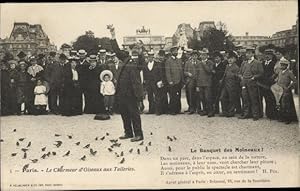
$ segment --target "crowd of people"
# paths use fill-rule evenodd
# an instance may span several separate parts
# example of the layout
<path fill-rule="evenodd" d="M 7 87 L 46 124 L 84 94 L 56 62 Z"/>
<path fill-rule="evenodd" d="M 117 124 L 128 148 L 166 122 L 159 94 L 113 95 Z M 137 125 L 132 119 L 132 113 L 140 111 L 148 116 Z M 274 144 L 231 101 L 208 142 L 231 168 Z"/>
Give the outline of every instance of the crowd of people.
<path fill-rule="evenodd" d="M 89 114 L 107 113 L 111 115 L 114 113 L 135 112 L 131 105 L 136 105 L 141 114 L 144 109 L 144 94 L 139 92 L 146 92 L 149 105 L 147 114 L 154 114 L 158 115 L 167 114 L 175 115 L 182 113 L 181 95 L 184 88 L 188 107 L 187 114 L 198 114 L 202 116 L 213 117 L 217 114 L 226 118 L 237 116 L 241 119 L 251 118 L 256 121 L 264 116 L 272 120 L 278 120 L 288 124 L 298 120 L 293 99 L 292 89 L 296 87 L 296 73 L 291 70 L 291 61 L 287 60 L 282 49 L 266 49 L 262 59 L 257 59 L 254 48 L 250 47 L 236 51 L 220 51 L 210 52 L 205 47 L 201 50 L 185 49 L 175 46 L 168 51 L 160 50 L 157 54 L 152 50 L 147 51 L 138 44 L 129 52 L 120 49 L 115 38 L 115 34 L 112 30 L 112 50 L 100 49 L 97 55 L 88 55 L 85 50 L 71 50 L 68 56 L 51 51 L 48 55 L 41 54 L 32 56 L 21 55 L 5 62 L 1 57 L 1 115 L 18 115 L 27 114 L 38 115 L 51 113 L 57 115 L 69 116 L 80 115 L 84 113 Z M 132 96 L 137 98 L 134 104 L 129 100 L 122 100 L 123 96 L 128 97 Z M 143 90 L 140 91 L 139 81 L 143 86 Z M 183 53 L 178 56 L 178 51 Z M 126 67 L 127 63 L 133 63 Z"/>

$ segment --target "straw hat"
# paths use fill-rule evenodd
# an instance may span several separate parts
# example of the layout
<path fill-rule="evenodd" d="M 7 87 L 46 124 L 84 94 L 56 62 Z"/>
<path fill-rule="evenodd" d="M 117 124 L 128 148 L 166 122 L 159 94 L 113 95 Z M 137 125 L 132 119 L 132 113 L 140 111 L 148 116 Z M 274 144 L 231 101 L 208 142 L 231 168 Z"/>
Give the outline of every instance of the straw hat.
<path fill-rule="evenodd" d="M 101 72 L 100 75 L 100 80 L 103 81 L 104 81 L 104 77 L 105 75 L 109 75 L 110 79 L 114 78 L 113 77 L 113 73 L 109 70 L 105 70 Z"/>

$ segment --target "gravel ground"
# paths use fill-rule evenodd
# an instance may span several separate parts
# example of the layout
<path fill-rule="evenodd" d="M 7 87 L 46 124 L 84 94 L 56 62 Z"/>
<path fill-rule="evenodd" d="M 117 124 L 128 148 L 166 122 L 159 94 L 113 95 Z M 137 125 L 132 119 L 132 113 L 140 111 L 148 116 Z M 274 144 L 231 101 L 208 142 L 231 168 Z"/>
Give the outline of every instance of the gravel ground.
<path fill-rule="evenodd" d="M 124 164 L 129 165 L 135 164 L 142 161 L 148 161 L 156 156 L 167 155 L 184 155 L 191 152 L 191 149 L 204 148 L 233 148 L 237 147 L 258 148 L 263 148 L 265 152 L 274 153 L 300 153 L 299 127 L 298 123 L 294 123 L 287 125 L 275 121 L 271 121 L 265 118 L 257 121 L 249 120 L 240 120 L 235 117 L 230 119 L 219 117 L 209 118 L 196 115 L 185 115 L 183 114 L 174 116 L 168 115 L 157 116 L 156 115 L 141 115 L 145 141 L 132 144 L 129 140 L 117 140 L 122 144 L 118 147 L 114 147 L 112 152 L 107 150 L 112 144 L 110 140 L 116 139 L 123 134 L 122 123 L 120 115 L 113 115 L 111 120 L 103 121 L 93 120 L 94 115 L 85 115 L 73 117 L 66 117 L 53 115 L 37 116 L 13 116 L 1 117 L 1 156 L 1 175 L 9 175 L 9 170 L 14 169 L 21 169 L 26 164 L 39 168 L 46 166 L 53 166 L 85 164 L 119 164 L 124 157 Z M 27 148 L 28 142 L 32 142 L 27 151 L 27 158 L 23 160 L 24 152 L 20 149 Z M 62 145 L 58 147 L 54 145 L 56 141 L 62 141 Z M 51 152 L 49 156 L 44 159 L 40 159 L 42 155 Z M 90 148 L 97 151 L 94 157 L 90 153 Z M 38 163 L 32 163 L 29 159 L 38 159 Z M 70 152 L 69 156 L 62 157 L 68 150 Z M 85 162 L 79 159 L 85 155 L 86 157 Z M 295 102 L 298 106 L 298 97 L 295 97 Z M 90 144 L 89 148 L 82 148 L 88 144 Z M 186 104 L 186 100 L 182 100 L 183 105 Z M 16 156 L 11 156 L 12 153 L 17 153 Z M 46 147 L 45 151 L 40 150 L 44 147 Z M 133 148 L 132 154 L 128 151 Z M 18 140 L 21 138 L 26 138 L 22 141 Z M 120 156 L 122 151 L 125 156 Z M 188 107 L 184 105 L 183 110 Z M 141 150 L 139 155 L 137 149 Z M 20 146 L 16 145 L 17 140 Z M 171 137 L 172 141 L 166 137 Z M 77 141 L 81 143 L 76 145 Z M 104 140 L 99 139 L 104 137 Z M 148 149 L 146 152 L 146 145 Z"/>

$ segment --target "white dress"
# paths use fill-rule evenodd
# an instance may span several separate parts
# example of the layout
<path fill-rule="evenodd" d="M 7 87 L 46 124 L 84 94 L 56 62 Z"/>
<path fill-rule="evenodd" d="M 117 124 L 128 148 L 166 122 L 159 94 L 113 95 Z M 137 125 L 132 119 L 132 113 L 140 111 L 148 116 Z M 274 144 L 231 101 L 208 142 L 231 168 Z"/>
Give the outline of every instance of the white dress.
<path fill-rule="evenodd" d="M 40 86 L 36 86 L 34 90 L 35 93 L 39 93 L 35 95 L 34 105 L 47 105 L 48 99 L 46 93 L 46 87 L 43 85 L 38 85 Z M 40 93 L 42 94 L 39 94 Z"/>

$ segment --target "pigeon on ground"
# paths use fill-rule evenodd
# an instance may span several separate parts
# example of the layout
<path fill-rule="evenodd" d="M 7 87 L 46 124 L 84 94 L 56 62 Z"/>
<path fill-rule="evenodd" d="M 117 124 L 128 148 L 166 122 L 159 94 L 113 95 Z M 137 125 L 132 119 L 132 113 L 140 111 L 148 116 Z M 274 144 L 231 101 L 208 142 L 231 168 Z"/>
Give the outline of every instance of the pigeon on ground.
<path fill-rule="evenodd" d="M 94 156 L 96 155 L 97 151 L 93 151 L 92 147 L 90 150 L 90 154 Z"/>
<path fill-rule="evenodd" d="M 25 164 L 27 165 L 24 165 L 22 169 L 23 171 L 23 172 L 27 170 L 29 166 L 29 164 Z"/>
<path fill-rule="evenodd" d="M 115 153 L 116 157 L 120 157 L 118 153 L 116 151 Z"/>
<path fill-rule="evenodd" d="M 85 155 L 81 158 L 80 159 L 80 160 L 85 161 L 86 157 Z"/>
<path fill-rule="evenodd" d="M 44 147 L 40 150 L 45 151 L 46 149 L 46 147 Z"/>
<path fill-rule="evenodd" d="M 20 149 L 24 152 L 28 151 L 28 149 L 24 148 Z"/>
<path fill-rule="evenodd" d="M 132 153 L 133 149 L 131 148 L 129 151 L 129 153 Z"/>
<path fill-rule="evenodd" d="M 153 135 L 152 131 L 151 133 L 150 131 L 150 135 Z"/>
<path fill-rule="evenodd" d="M 4 142 L 4 140 L 2 139 L 0 139 L 0 142 Z"/>
<path fill-rule="evenodd" d="M 72 136 L 71 135 L 67 135 L 69 139 L 72 139 Z"/>
<path fill-rule="evenodd" d="M 117 139 L 111 139 L 110 142 L 115 143 L 119 142 L 118 141 Z"/>
<path fill-rule="evenodd" d="M 45 159 L 47 155 L 45 154 L 43 154 L 41 158 L 44 159 Z"/>
<path fill-rule="evenodd" d="M 16 153 L 12 153 L 11 156 L 16 156 L 18 154 Z"/>
<path fill-rule="evenodd" d="M 82 148 L 89 148 L 90 146 L 90 144 L 87 144 L 87 145 Z"/>
<path fill-rule="evenodd" d="M 76 146 L 80 145 L 80 142 L 78 142 L 74 144 L 78 145 Z"/>
<path fill-rule="evenodd" d="M 120 154 L 120 156 L 124 156 L 124 152 L 122 151 Z"/>
<path fill-rule="evenodd" d="M 122 158 L 122 161 L 121 159 L 120 164 L 124 163 L 125 162 L 125 158 Z"/>
<path fill-rule="evenodd" d="M 140 150 L 138 148 L 137 150 L 137 154 L 140 154 Z"/>
<path fill-rule="evenodd" d="M 20 145 L 19 142 L 16 142 L 16 146 L 19 146 Z"/>
<path fill-rule="evenodd" d="M 150 142 L 149 141 L 148 146 L 151 146 L 152 143 Z"/>
<path fill-rule="evenodd" d="M 57 141 L 56 140 L 57 144 L 54 144 L 57 148 L 61 146 L 62 145 L 62 141 Z"/>
<path fill-rule="evenodd" d="M 16 129 L 14 129 L 13 132 L 16 132 Z"/>
<path fill-rule="evenodd" d="M 173 138 L 174 140 L 178 140 L 177 139 L 174 135 Z"/>
<path fill-rule="evenodd" d="M 169 153 L 170 152 L 172 151 L 172 150 L 170 146 L 168 148 Z"/>
<path fill-rule="evenodd" d="M 102 141 L 105 139 L 105 136 L 104 135 L 103 137 L 99 139 Z"/>
<path fill-rule="evenodd" d="M 55 134 L 55 138 L 56 137 L 62 136 L 59 134 Z"/>
<path fill-rule="evenodd" d="M 114 151 L 110 148 L 108 148 L 108 151 L 110 152 Z"/>
<path fill-rule="evenodd" d="M 68 152 L 64 154 L 63 157 L 68 156 L 69 156 L 70 152 L 71 151 L 66 151 Z"/>
<path fill-rule="evenodd" d="M 52 152 L 48 152 L 46 155 L 48 156 L 46 157 L 49 157 L 51 153 Z"/>
<path fill-rule="evenodd" d="M 109 136 L 109 133 L 106 133 L 106 136 Z"/>
<path fill-rule="evenodd" d="M 34 163 L 38 162 L 38 159 L 34 159 L 30 161 L 32 161 L 32 163 Z"/>
<path fill-rule="evenodd" d="M 27 157 L 27 153 L 25 152 L 24 151 L 23 159 L 26 159 Z"/>
<path fill-rule="evenodd" d="M 56 153 L 57 152 L 52 152 L 52 156 L 53 154 L 55 157 Z"/>
<path fill-rule="evenodd" d="M 148 151 L 148 147 L 146 145 L 145 150 L 147 153 Z"/>
<path fill-rule="evenodd" d="M 143 141 L 138 145 L 143 145 L 144 143 L 144 141 Z"/>
<path fill-rule="evenodd" d="M 96 137 L 95 139 L 97 142 L 98 138 L 98 137 Z"/>
<path fill-rule="evenodd" d="M 22 141 L 26 138 L 20 138 L 19 141 Z"/>
<path fill-rule="evenodd" d="M 31 146 L 31 142 L 29 142 L 27 146 L 27 148 Z"/>

